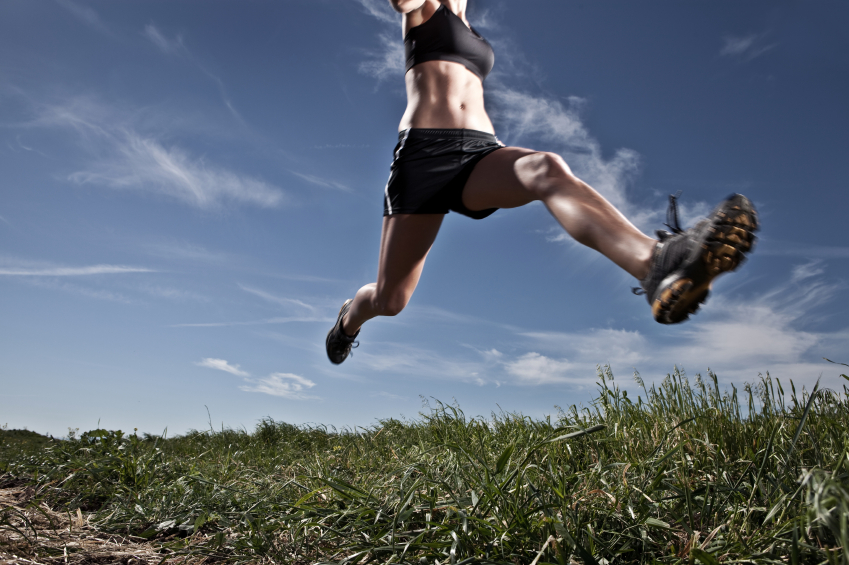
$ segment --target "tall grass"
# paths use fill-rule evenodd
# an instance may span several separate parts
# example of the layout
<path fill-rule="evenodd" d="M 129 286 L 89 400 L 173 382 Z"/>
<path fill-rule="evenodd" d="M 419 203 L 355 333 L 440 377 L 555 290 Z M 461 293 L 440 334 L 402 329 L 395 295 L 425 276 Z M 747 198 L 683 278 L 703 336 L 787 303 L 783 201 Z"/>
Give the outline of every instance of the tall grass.
<path fill-rule="evenodd" d="M 414 421 L 385 420 L 367 429 L 336 430 L 261 420 L 252 434 L 244 430 L 197 431 L 169 439 L 100 430 L 0 463 L 5 479 L 24 477 L 54 504 L 93 513 L 98 529 L 144 537 L 162 546 L 166 556 L 203 556 L 215 561 L 309 563 L 559 563 L 611 564 L 618 563 L 849 563 L 845 549 L 849 540 L 849 390 L 798 390 L 766 375 L 753 385 L 721 392 L 715 374 L 691 383 L 677 370 L 657 386 L 648 387 L 636 376 L 640 391 L 636 399 L 618 387 L 607 368 L 599 370 L 598 394 L 587 408 L 572 406 L 541 422 L 512 413 L 493 414 L 490 418 L 468 418 L 459 407 L 434 402 Z"/>

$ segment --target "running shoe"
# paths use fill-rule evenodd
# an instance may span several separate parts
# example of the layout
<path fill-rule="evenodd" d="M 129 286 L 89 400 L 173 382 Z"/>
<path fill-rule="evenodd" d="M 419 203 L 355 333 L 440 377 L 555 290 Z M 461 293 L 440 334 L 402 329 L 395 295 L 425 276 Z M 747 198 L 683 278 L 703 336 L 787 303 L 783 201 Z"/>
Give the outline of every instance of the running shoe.
<path fill-rule="evenodd" d="M 755 240 L 754 232 L 759 228 L 757 214 L 751 201 L 743 195 L 733 194 L 718 206 L 710 215 L 686 231 L 681 229 L 678 220 L 676 200 L 678 195 L 670 196 L 670 207 L 667 213 L 667 225 L 673 232 L 657 231 L 660 240 L 656 246 L 652 265 L 646 278 L 640 281 L 643 293 L 635 288 L 635 293 L 646 295 L 656 321 L 663 324 L 673 324 L 683 322 L 707 300 L 713 279 L 723 273 L 735 270 L 745 259 L 745 254 L 751 250 Z"/>
<path fill-rule="evenodd" d="M 359 333 L 359 329 L 354 336 L 349 336 L 344 333 L 342 329 L 342 320 L 352 304 L 353 300 L 349 299 L 343 305 L 340 310 L 336 323 L 327 334 L 326 343 L 326 348 L 328 357 L 333 364 L 340 364 L 351 354 L 351 350 L 360 344 L 355 340 Z"/>

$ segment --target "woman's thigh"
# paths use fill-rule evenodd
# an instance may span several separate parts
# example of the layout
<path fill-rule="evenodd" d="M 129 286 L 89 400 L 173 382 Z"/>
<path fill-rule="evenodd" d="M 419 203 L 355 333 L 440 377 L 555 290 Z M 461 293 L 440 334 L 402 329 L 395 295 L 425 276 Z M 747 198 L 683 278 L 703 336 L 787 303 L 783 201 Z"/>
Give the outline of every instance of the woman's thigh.
<path fill-rule="evenodd" d="M 543 154 L 529 149 L 514 147 L 504 147 L 486 156 L 477 163 L 464 188 L 462 198 L 463 204 L 471 210 L 477 211 L 489 208 L 513 208 L 521 206 L 538 199 L 535 193 L 530 190 L 531 182 L 535 169 L 546 164 L 537 162 Z"/>
<path fill-rule="evenodd" d="M 384 217 L 381 240 L 377 289 L 378 296 L 390 301 L 401 300 L 405 305 L 417 285 L 426 257 L 434 242 L 444 218 L 444 214 L 398 214 Z"/>

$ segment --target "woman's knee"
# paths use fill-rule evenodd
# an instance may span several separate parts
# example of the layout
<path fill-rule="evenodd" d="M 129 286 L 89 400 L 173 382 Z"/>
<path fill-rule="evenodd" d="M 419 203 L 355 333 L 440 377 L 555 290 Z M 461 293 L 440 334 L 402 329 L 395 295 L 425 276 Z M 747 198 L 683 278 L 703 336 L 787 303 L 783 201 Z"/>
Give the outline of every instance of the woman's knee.
<path fill-rule="evenodd" d="M 575 183 L 577 179 L 564 159 L 559 154 L 548 152 L 536 152 L 519 159 L 516 163 L 516 173 L 520 180 L 537 199 L 543 199 L 568 184 Z"/>
<path fill-rule="evenodd" d="M 379 316 L 396 316 L 405 308 L 410 298 L 405 292 L 390 292 L 378 293 L 374 300 L 374 307 Z"/>

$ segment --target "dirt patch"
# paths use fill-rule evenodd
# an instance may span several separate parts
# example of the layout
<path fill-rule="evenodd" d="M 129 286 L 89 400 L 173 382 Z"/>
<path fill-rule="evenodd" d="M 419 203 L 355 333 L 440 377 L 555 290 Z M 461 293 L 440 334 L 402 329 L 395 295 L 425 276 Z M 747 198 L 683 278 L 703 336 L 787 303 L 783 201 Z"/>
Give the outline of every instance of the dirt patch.
<path fill-rule="evenodd" d="M 78 509 L 74 514 L 57 512 L 36 499 L 37 493 L 33 487 L 0 488 L 0 565 L 95 565 L 119 564 L 124 565 L 152 565 L 165 561 L 198 564 L 204 562 L 203 558 L 179 556 L 142 538 L 118 535 L 98 531 L 89 521 L 90 516 Z"/>

